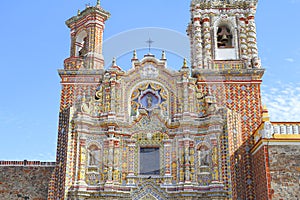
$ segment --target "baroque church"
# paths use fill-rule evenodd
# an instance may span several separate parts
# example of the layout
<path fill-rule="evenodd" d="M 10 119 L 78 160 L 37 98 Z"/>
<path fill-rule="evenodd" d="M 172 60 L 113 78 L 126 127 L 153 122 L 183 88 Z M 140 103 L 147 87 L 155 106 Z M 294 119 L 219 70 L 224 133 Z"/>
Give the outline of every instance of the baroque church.
<path fill-rule="evenodd" d="M 64 61 L 64 68 L 59 70 L 62 85 L 61 94 L 56 164 L 50 179 L 47 193 L 50 200 L 65 199 L 75 200 L 106 199 L 162 200 L 171 199 L 244 200 L 264 199 L 300 199 L 300 123 L 292 122 L 270 122 L 267 109 L 261 103 L 261 90 L 262 78 L 265 70 L 261 65 L 257 46 L 255 16 L 258 0 L 192 0 L 190 5 L 191 19 L 187 28 L 191 51 L 190 66 L 183 59 L 180 70 L 175 71 L 167 68 L 165 52 L 158 56 L 149 53 L 138 59 L 137 52 L 133 50 L 130 69 L 126 71 L 113 60 L 109 68 L 105 70 L 102 50 L 104 25 L 110 14 L 102 8 L 99 1 L 66 21 L 71 34 L 70 57 Z"/>
<path fill-rule="evenodd" d="M 299 124 L 270 124 L 267 111 L 261 104 L 261 85 L 264 72 L 258 55 L 255 19 L 257 0 L 223 1 L 191 0 L 191 20 L 187 28 L 191 46 L 191 67 L 184 59 L 180 70 L 174 71 L 167 67 L 165 53 L 158 58 L 150 53 L 139 59 L 136 51 L 133 51 L 131 70 L 125 71 L 114 60 L 108 69 L 104 69 L 104 61 L 102 50 L 104 23 L 111 15 L 101 7 L 99 0 L 95 7 L 88 7 L 77 15 L 66 21 L 71 33 L 71 55 L 64 62 L 64 69 L 59 70 L 62 85 L 59 124 L 59 130 L 56 167 L 49 191 L 49 199 L 197 199 L 267 199 L 271 193 L 268 180 L 268 165 L 265 153 L 264 139 L 270 140 L 272 132 L 299 134 Z"/>

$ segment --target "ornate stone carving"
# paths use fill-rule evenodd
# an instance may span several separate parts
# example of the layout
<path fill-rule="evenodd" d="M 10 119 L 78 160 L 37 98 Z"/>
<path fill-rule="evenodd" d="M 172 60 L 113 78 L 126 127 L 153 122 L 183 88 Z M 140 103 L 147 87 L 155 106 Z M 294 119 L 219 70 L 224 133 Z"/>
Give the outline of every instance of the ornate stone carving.
<path fill-rule="evenodd" d="M 158 77 L 159 73 L 159 72 L 153 65 L 149 64 L 147 65 L 145 65 L 140 72 L 141 78 L 154 78 Z"/>

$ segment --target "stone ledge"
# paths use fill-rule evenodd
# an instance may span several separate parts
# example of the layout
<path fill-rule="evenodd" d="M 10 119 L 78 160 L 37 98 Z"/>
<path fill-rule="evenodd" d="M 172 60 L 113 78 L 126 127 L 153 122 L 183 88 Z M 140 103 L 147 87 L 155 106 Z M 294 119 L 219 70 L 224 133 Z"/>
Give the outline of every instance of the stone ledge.
<path fill-rule="evenodd" d="M 52 167 L 56 166 L 56 162 L 49 162 L 33 161 L 29 161 L 26 160 L 22 161 L 0 161 L 0 166 L 43 166 L 48 167 L 46 166 Z"/>

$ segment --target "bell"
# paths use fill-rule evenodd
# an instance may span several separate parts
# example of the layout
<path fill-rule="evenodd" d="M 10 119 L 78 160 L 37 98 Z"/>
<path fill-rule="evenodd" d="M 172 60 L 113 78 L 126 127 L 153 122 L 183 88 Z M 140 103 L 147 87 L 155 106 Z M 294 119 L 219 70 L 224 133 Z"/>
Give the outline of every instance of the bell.
<path fill-rule="evenodd" d="M 222 42 L 228 42 L 228 38 L 226 34 L 223 34 L 221 41 Z"/>

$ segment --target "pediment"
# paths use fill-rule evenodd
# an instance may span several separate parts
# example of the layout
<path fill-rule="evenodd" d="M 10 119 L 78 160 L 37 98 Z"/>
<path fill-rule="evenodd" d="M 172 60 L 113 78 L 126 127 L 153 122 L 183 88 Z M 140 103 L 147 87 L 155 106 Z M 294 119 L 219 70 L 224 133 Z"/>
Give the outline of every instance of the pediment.
<path fill-rule="evenodd" d="M 167 67 L 167 64 L 166 59 L 159 59 L 155 58 L 155 56 L 151 54 L 147 54 L 143 59 L 133 61 L 133 66 L 127 73 L 127 77 L 139 77 L 142 79 L 157 79 L 158 77 L 162 78 L 164 76 L 172 76 L 179 75 L 179 73 Z"/>
<path fill-rule="evenodd" d="M 145 181 L 141 184 L 139 186 L 132 194 L 132 199 L 137 200 L 164 200 L 169 199 L 169 198 L 168 194 L 159 187 L 154 181 L 150 179 Z"/>

